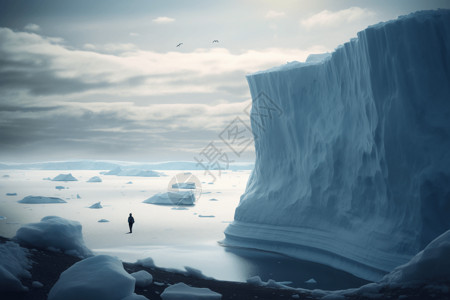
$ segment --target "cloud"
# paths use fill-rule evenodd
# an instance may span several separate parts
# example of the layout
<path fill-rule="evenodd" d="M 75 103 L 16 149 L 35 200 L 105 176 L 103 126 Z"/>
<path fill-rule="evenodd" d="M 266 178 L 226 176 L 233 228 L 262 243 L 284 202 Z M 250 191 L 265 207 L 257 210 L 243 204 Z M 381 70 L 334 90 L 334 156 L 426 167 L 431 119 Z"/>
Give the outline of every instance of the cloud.
<path fill-rule="evenodd" d="M 168 17 L 164 16 L 162 17 L 158 17 L 152 20 L 155 23 L 160 24 L 164 24 L 171 23 L 175 21 L 175 19 Z"/>
<path fill-rule="evenodd" d="M 34 33 L 16 32 L 6 28 L 0 28 L 0 81 L 3 89 L 25 90 L 34 95 L 56 95 L 77 94 L 89 92 L 100 92 L 104 94 L 136 96 L 201 93 L 209 93 L 213 96 L 217 92 L 228 90 L 247 90 L 245 78 L 245 74 L 283 64 L 289 61 L 306 59 L 308 54 L 326 51 L 323 47 L 317 47 L 306 50 L 273 48 L 262 50 L 249 50 L 238 53 L 232 53 L 224 48 L 213 48 L 197 49 L 191 52 L 168 52 L 164 53 L 142 50 L 132 44 L 84 45 L 84 51 L 70 48 L 60 43 L 58 39 L 43 37 Z"/>
<path fill-rule="evenodd" d="M 304 27 L 308 29 L 315 27 L 330 27 L 344 23 L 349 23 L 373 17 L 375 13 L 368 9 L 357 7 L 350 7 L 350 8 L 338 11 L 333 12 L 328 10 L 324 10 L 318 13 L 313 15 L 306 19 L 300 21 L 300 24 Z"/>
<path fill-rule="evenodd" d="M 35 32 L 39 32 L 40 30 L 40 26 L 36 24 L 30 23 L 25 26 L 24 25 L 24 30 L 26 31 Z"/>
<path fill-rule="evenodd" d="M 285 17 L 285 14 L 286 13 L 277 11 L 272 10 L 268 11 L 264 18 L 271 19 L 275 19 Z"/>

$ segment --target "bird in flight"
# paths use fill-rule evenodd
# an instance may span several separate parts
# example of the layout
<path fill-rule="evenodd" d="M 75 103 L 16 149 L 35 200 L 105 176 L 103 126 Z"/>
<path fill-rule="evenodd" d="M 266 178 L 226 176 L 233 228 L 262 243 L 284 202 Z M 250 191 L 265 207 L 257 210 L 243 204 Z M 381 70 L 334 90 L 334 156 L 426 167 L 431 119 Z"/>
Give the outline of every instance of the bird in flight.
<path fill-rule="evenodd" d="M 212 44 L 213 43 L 219 43 L 219 40 L 213 40 Z"/>
<path fill-rule="evenodd" d="M 183 43 L 179 43 L 176 47 L 181 47 L 179 46 L 183 45 Z"/>

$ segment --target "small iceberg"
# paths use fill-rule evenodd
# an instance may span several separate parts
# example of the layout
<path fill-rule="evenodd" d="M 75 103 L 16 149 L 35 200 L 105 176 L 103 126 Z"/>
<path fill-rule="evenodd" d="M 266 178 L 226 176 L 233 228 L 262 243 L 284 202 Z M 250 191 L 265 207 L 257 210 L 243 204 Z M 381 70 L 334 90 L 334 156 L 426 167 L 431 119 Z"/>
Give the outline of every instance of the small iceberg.
<path fill-rule="evenodd" d="M 77 199 L 81 199 L 81 197 L 78 193 L 76 197 Z"/>
<path fill-rule="evenodd" d="M 213 218 L 216 216 L 212 215 L 198 215 L 198 217 L 203 218 Z"/>
<path fill-rule="evenodd" d="M 6 196 L 17 196 L 17 193 L 6 193 Z"/>
<path fill-rule="evenodd" d="M 196 189 L 196 184 L 193 182 L 185 182 L 181 183 L 178 183 L 172 184 L 172 188 L 175 189 Z"/>
<path fill-rule="evenodd" d="M 33 196 L 28 196 L 18 201 L 19 203 L 34 204 L 41 204 L 60 203 L 67 203 L 65 200 L 55 197 L 34 196 Z"/>
<path fill-rule="evenodd" d="M 91 177 L 87 182 L 102 182 L 102 179 L 98 176 L 93 176 L 95 177 Z"/>
<path fill-rule="evenodd" d="M 310 279 L 304 282 L 307 284 L 315 284 L 318 282 L 313 278 Z"/>
<path fill-rule="evenodd" d="M 98 202 L 94 204 L 89 207 L 89 208 L 94 209 L 100 209 L 104 207 L 101 205 L 101 202 Z"/>
<path fill-rule="evenodd" d="M 65 187 L 63 186 L 56 186 L 55 189 L 60 190 L 65 189 Z"/>
<path fill-rule="evenodd" d="M 159 193 L 143 201 L 143 203 L 159 205 L 183 205 L 190 206 L 194 205 L 196 199 L 194 193 L 188 189 L 187 191 L 167 192 L 163 193 Z"/>
<path fill-rule="evenodd" d="M 100 223 L 104 223 L 111 222 L 109 220 L 105 219 L 101 219 L 97 221 Z"/>
<path fill-rule="evenodd" d="M 60 174 L 52 179 L 52 181 L 79 181 L 74 177 L 73 177 L 71 173 L 67 174 Z"/>

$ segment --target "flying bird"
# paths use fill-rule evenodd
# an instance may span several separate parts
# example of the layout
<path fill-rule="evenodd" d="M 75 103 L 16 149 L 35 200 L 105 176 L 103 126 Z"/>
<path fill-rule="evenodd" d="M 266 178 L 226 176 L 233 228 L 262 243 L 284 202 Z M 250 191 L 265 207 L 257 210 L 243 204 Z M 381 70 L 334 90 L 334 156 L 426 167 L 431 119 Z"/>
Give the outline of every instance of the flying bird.
<path fill-rule="evenodd" d="M 179 43 L 176 47 L 181 47 L 179 46 L 183 45 L 183 43 Z"/>
<path fill-rule="evenodd" d="M 213 43 L 219 43 L 219 40 L 213 40 L 212 44 Z"/>

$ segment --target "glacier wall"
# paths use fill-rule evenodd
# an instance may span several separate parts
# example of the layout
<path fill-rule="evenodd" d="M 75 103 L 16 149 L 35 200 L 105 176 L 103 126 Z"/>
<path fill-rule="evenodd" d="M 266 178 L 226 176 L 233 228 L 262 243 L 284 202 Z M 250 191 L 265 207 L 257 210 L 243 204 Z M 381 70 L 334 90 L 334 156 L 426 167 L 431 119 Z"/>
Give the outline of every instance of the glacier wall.
<path fill-rule="evenodd" d="M 404 263 L 436 237 L 450 228 L 450 10 L 437 10 L 416 13 L 370 27 L 358 33 L 357 38 L 339 47 L 328 57 L 304 63 L 293 63 L 247 76 L 253 102 L 251 117 L 256 151 L 255 167 L 235 214 L 235 221 L 226 228 L 224 244 L 273 251 L 339 268 L 369 280 L 378 280 L 387 272 Z"/>

